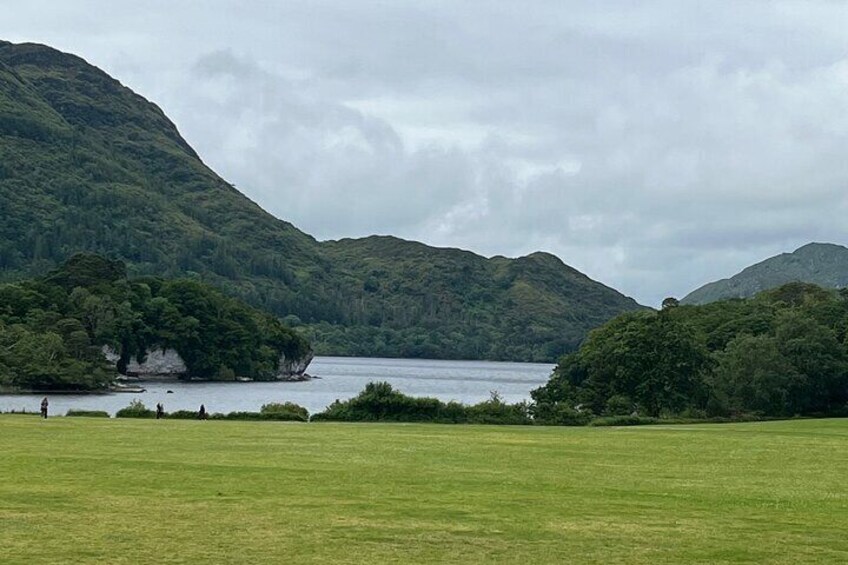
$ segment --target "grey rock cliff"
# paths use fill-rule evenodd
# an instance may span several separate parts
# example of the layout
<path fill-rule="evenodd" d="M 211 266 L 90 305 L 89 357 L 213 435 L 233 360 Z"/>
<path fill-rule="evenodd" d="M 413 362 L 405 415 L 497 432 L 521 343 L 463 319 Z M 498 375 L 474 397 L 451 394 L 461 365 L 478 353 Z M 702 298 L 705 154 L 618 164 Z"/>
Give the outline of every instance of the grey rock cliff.
<path fill-rule="evenodd" d="M 143 362 L 139 363 L 134 357 L 127 363 L 126 374 L 132 376 L 177 376 L 185 374 L 188 370 L 184 361 L 175 349 L 153 349 L 147 351 Z"/>
<path fill-rule="evenodd" d="M 177 377 L 183 375 L 187 372 L 187 366 L 179 354 L 173 349 L 165 349 L 156 348 L 147 350 L 143 361 L 139 362 L 135 357 L 131 358 L 126 367 L 125 374 L 129 376 L 168 376 Z M 120 354 L 109 346 L 103 346 L 102 351 L 104 356 L 109 363 L 116 365 L 120 359 Z"/>
<path fill-rule="evenodd" d="M 310 350 L 303 358 L 287 358 L 285 354 L 281 354 L 279 362 L 278 370 L 276 375 L 278 380 L 291 380 L 295 379 L 300 380 L 306 376 L 305 372 L 314 357 L 314 353 Z"/>

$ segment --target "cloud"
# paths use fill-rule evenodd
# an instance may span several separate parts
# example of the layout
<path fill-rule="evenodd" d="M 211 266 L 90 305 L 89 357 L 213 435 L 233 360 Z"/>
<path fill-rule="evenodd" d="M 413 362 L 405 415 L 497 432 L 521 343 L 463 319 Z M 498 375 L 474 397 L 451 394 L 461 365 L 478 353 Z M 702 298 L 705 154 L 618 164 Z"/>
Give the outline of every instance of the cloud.
<path fill-rule="evenodd" d="M 163 107 L 207 163 L 270 211 L 322 239 L 390 233 L 435 244 L 464 247 L 486 254 L 519 255 L 543 248 L 590 275 L 651 305 L 737 271 L 750 263 L 814 240 L 847 242 L 848 162 L 843 156 L 848 134 L 848 56 L 843 48 L 848 6 L 838 3 L 789 1 L 712 4 L 672 1 L 598 3 L 539 1 L 516 4 L 481 1 L 344 2 L 340 0 L 268 2 L 143 3 L 128 7 L 92 0 L 46 10 L 43 2 L 16 2 L 0 32 L 6 39 L 43 41 L 82 55 Z"/>

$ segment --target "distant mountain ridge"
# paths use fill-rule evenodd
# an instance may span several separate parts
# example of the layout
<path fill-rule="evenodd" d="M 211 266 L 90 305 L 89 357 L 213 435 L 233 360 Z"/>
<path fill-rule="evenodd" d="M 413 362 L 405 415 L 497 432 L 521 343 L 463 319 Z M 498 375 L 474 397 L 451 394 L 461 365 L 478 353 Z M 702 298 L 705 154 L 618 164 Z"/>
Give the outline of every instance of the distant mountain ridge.
<path fill-rule="evenodd" d="M 809 243 L 790 253 L 780 254 L 748 267 L 732 277 L 709 283 L 690 293 L 680 301 L 684 304 L 703 304 L 731 298 L 749 298 L 762 291 L 778 287 L 789 282 L 802 282 L 811 283 L 827 288 L 842 288 L 848 285 L 848 248 L 840 245 L 828 243 Z"/>
<path fill-rule="evenodd" d="M 623 312 L 641 308 L 635 301 L 583 275 L 549 254 L 537 253 L 517 259 L 485 258 L 467 251 L 436 248 L 387 236 L 320 242 L 290 224 L 270 215 L 207 167 L 160 109 L 83 59 L 42 45 L 0 42 L 0 265 L 0 280 L 8 281 L 43 274 L 80 250 L 125 261 L 130 275 L 185 276 L 200 278 L 251 304 L 277 314 L 310 338 L 318 354 L 551 361 L 577 347 L 588 331 Z"/>

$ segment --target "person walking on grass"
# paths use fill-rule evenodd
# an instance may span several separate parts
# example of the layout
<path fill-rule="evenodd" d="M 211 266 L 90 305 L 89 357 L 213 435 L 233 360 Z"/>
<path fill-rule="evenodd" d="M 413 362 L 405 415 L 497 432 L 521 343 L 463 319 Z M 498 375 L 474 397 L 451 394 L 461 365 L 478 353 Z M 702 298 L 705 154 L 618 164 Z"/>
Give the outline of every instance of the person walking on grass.
<path fill-rule="evenodd" d="M 40 408 L 41 416 L 43 419 L 47 419 L 48 415 L 48 408 L 49 404 L 47 396 L 46 398 L 45 396 L 41 402 Z"/>
<path fill-rule="evenodd" d="M 203 420 L 207 419 L 207 414 L 206 410 L 205 405 L 201 404 L 198 413 L 198 419 Z"/>
<path fill-rule="evenodd" d="M 162 403 L 157 403 L 156 408 L 156 418 L 157 420 L 162 418 L 163 416 L 164 418 L 164 407 Z"/>

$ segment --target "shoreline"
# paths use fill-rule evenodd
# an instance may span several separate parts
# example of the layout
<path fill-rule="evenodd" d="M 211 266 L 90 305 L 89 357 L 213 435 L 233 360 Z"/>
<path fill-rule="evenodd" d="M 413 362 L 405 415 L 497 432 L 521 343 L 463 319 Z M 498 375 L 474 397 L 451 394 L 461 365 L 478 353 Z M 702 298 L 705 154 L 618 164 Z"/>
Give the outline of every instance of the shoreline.
<path fill-rule="evenodd" d="M 294 375 L 290 377 L 270 380 L 238 379 L 230 381 L 194 378 L 190 379 L 182 379 L 171 377 L 153 375 L 141 377 L 123 375 L 116 379 L 115 384 L 104 390 L 68 390 L 34 389 L 0 388 L 0 396 L 19 396 L 48 394 L 53 395 L 105 395 L 127 393 L 142 393 L 147 391 L 142 385 L 146 383 L 168 383 L 168 382 L 189 384 L 193 383 L 242 384 L 272 382 L 305 382 L 322 378 L 304 373 L 303 375 Z"/>

